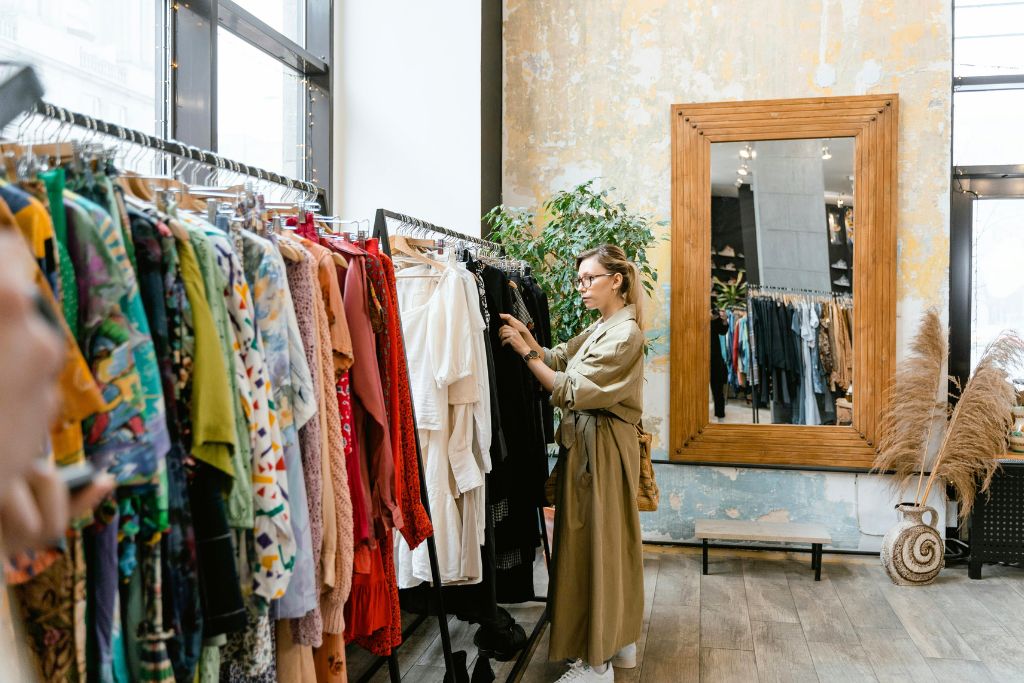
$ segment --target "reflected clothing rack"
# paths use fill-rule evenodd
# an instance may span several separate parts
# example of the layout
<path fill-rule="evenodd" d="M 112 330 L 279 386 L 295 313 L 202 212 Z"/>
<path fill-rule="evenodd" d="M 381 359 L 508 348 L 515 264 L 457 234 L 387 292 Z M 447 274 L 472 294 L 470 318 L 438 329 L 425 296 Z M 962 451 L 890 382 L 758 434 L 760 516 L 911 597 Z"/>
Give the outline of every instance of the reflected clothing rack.
<path fill-rule="evenodd" d="M 748 297 L 760 294 L 770 295 L 775 294 L 805 296 L 813 296 L 836 299 L 852 298 L 852 294 L 850 293 L 821 290 L 769 286 L 750 284 L 748 287 Z"/>

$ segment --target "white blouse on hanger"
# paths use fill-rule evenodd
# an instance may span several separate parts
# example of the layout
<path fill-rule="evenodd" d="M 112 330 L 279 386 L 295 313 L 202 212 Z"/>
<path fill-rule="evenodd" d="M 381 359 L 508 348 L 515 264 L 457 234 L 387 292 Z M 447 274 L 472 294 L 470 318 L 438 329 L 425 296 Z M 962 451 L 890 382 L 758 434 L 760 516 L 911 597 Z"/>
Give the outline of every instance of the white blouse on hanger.
<path fill-rule="evenodd" d="M 467 298 L 467 283 L 456 266 L 444 267 L 440 273 L 429 266 L 416 266 L 399 272 L 397 288 L 409 365 L 410 379 L 442 582 L 446 584 L 480 582 L 482 569 L 481 552 L 484 519 L 484 472 L 478 450 L 476 410 L 481 398 L 479 372 L 486 372 L 486 363 L 481 366 L 476 341 L 482 346 L 484 328 L 477 297 Z M 410 588 L 432 579 L 425 543 L 413 551 L 399 534 L 394 534 L 399 588 Z"/>

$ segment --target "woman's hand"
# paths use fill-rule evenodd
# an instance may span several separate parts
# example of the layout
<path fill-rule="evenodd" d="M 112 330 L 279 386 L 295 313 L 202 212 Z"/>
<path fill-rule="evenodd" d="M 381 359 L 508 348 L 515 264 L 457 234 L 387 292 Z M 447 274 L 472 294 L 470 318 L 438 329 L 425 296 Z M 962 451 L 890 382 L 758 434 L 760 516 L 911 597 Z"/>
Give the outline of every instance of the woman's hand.
<path fill-rule="evenodd" d="M 62 539 L 71 521 L 94 509 L 114 488 L 115 480 L 111 475 L 103 475 L 82 490 L 69 497 L 66 486 L 52 466 L 36 464 L 22 476 L 11 481 L 7 494 L 0 505 L 0 527 L 6 552 L 18 552 L 22 550 L 46 547 Z"/>
<path fill-rule="evenodd" d="M 530 352 L 531 348 L 520 332 L 511 325 L 503 325 L 498 332 L 503 346 L 508 346 L 520 356 L 524 356 Z"/>
<path fill-rule="evenodd" d="M 532 349 L 543 355 L 544 350 L 542 346 L 536 341 L 531 332 L 520 320 L 509 314 L 499 314 L 504 324 L 501 330 L 502 338 L 502 343 L 505 344 L 504 339 L 504 331 L 510 328 L 516 332 L 522 339 L 525 342 L 526 346 L 522 353 L 524 355 Z"/>

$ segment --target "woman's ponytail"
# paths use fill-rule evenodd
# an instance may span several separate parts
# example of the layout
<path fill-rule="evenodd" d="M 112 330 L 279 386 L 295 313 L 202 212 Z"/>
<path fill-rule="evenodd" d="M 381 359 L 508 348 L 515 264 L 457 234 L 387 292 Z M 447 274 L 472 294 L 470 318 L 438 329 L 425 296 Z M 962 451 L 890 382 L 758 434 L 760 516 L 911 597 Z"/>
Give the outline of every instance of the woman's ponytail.
<path fill-rule="evenodd" d="M 624 297 L 627 304 L 632 304 L 635 308 L 635 316 L 638 327 L 643 331 L 645 322 L 644 309 L 644 289 L 642 283 L 642 275 L 638 266 L 632 261 L 626 261 L 629 265 L 630 275 L 628 286 L 624 293 Z"/>

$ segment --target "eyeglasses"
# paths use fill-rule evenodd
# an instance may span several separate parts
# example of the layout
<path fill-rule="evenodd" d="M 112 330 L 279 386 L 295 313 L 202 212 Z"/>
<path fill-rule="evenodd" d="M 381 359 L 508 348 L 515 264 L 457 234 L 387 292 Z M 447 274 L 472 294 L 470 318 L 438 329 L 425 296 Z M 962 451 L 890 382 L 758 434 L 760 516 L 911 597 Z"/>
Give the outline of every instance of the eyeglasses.
<path fill-rule="evenodd" d="M 593 283 L 596 278 L 614 275 L 611 273 L 602 273 L 604 274 L 587 275 L 576 278 L 575 283 L 577 288 L 581 288 L 586 290 L 592 287 Z"/>

